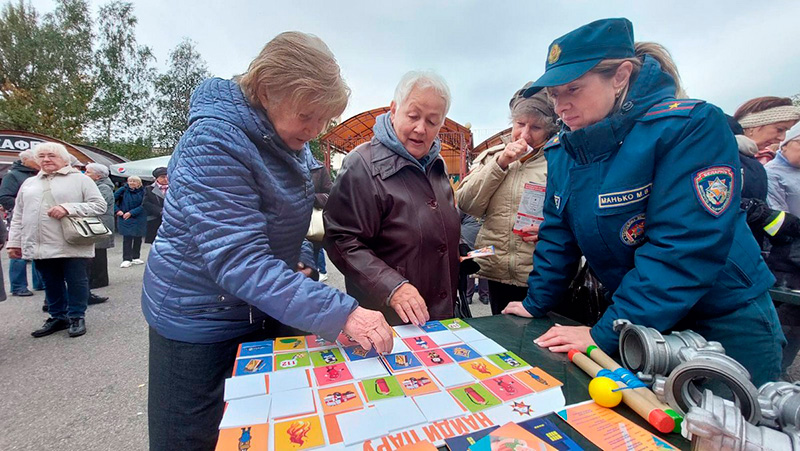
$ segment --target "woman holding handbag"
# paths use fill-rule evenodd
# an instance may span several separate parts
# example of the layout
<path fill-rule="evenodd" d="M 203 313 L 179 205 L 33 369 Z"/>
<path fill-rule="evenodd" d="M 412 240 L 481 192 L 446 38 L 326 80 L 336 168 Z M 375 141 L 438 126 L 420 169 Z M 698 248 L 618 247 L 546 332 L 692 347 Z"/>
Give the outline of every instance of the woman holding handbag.
<path fill-rule="evenodd" d="M 70 338 L 86 334 L 85 317 L 89 293 L 88 281 L 86 270 L 87 259 L 94 257 L 94 243 L 72 244 L 65 239 L 61 219 L 67 217 L 85 217 L 101 215 L 106 209 L 106 203 L 93 180 L 69 165 L 69 154 L 63 145 L 55 143 L 45 143 L 37 146 L 34 151 L 41 170 L 37 175 L 26 180 L 21 187 L 16 200 L 15 213 L 11 223 L 8 244 L 9 258 L 34 260 L 44 280 L 49 317 L 41 328 L 31 334 L 35 337 L 41 337 L 69 328 Z"/>

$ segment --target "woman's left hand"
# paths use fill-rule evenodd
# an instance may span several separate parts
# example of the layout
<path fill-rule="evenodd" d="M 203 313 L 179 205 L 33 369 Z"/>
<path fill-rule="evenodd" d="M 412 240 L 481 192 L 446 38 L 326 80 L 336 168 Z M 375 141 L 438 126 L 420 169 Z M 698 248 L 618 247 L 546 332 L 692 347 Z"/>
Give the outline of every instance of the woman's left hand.
<path fill-rule="evenodd" d="M 522 302 L 515 301 L 510 303 L 500 312 L 503 314 L 510 315 L 514 315 L 527 318 L 532 318 L 532 316 L 523 306 Z"/>
<path fill-rule="evenodd" d="M 531 225 L 520 229 L 520 233 L 521 232 L 527 235 L 521 237 L 524 242 L 531 242 L 535 243 L 539 241 L 539 225 Z"/>
<path fill-rule="evenodd" d="M 533 341 L 540 347 L 547 348 L 552 352 L 567 352 L 573 349 L 584 351 L 591 345 L 596 345 L 590 334 L 590 328 L 585 326 L 565 326 L 555 325 L 542 335 Z"/>
<path fill-rule="evenodd" d="M 47 211 L 48 216 L 49 216 L 55 219 L 60 219 L 68 215 L 67 211 L 64 207 L 60 206 L 54 206 Z"/>
<path fill-rule="evenodd" d="M 129 212 L 125 212 L 127 213 L 124 213 L 122 217 L 124 218 L 122 219 L 129 219 L 131 217 L 131 213 Z"/>

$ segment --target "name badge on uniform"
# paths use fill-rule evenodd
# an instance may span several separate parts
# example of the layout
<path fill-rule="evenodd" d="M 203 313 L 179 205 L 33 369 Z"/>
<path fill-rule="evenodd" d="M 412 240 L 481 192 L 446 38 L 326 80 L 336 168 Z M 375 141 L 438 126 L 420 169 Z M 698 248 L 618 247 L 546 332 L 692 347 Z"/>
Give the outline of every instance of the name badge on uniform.
<path fill-rule="evenodd" d="M 644 186 L 624 191 L 609 193 L 603 193 L 598 195 L 598 206 L 600 209 L 616 207 L 632 204 L 646 199 L 650 194 L 652 187 L 652 182 Z"/>
<path fill-rule="evenodd" d="M 696 195 L 700 203 L 707 212 L 716 217 L 720 216 L 727 210 L 731 203 L 734 186 L 734 170 L 729 166 L 711 166 L 696 172 L 692 175 L 692 180 Z"/>

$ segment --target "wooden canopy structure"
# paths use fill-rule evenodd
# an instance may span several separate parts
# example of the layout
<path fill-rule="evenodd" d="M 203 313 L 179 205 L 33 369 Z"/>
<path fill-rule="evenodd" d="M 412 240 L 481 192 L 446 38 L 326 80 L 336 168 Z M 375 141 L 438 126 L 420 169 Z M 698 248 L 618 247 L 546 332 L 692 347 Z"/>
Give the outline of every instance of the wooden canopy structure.
<path fill-rule="evenodd" d="M 320 138 L 320 144 L 325 156 L 325 166 L 330 168 L 330 156 L 332 152 L 348 153 L 359 145 L 372 139 L 373 135 L 372 129 L 378 116 L 389 111 L 389 107 L 382 107 L 363 112 L 348 119 L 330 130 Z M 472 149 L 472 133 L 468 128 L 446 117 L 445 123 L 441 129 L 438 136 L 442 144 L 441 154 L 445 161 L 451 178 L 462 179 L 467 171 L 466 161 L 468 155 Z"/>
<path fill-rule="evenodd" d="M 474 148 L 471 154 L 473 157 L 477 157 L 481 153 L 490 148 L 502 144 L 508 144 L 511 140 L 511 132 L 512 128 L 510 127 L 491 136 L 476 146 Z"/>

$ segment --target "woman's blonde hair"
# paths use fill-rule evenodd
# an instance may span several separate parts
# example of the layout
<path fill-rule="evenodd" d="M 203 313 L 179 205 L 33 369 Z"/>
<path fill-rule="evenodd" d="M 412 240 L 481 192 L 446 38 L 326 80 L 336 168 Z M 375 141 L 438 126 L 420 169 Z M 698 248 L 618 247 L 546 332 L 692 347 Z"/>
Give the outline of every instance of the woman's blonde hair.
<path fill-rule="evenodd" d="M 286 99 L 291 107 L 296 107 L 302 104 L 321 108 L 320 114 L 330 118 L 339 117 L 347 106 L 350 90 L 341 75 L 340 67 L 331 51 L 321 39 L 313 35 L 294 31 L 279 34 L 265 45 L 261 52 L 251 63 L 247 72 L 235 78 L 246 97 L 255 106 L 273 107 Z"/>
<path fill-rule="evenodd" d="M 589 71 L 589 73 L 595 73 L 607 78 L 613 77 L 619 67 L 623 62 L 628 61 L 632 63 L 633 69 L 627 84 L 622 88 L 617 98 L 613 112 L 619 109 L 624 102 L 627 95 L 630 84 L 636 78 L 640 71 L 643 64 L 643 59 L 646 54 L 652 57 L 660 64 L 663 71 L 670 75 L 675 82 L 676 88 L 674 95 L 675 98 L 686 98 L 686 94 L 682 86 L 680 76 L 677 67 L 668 50 L 659 44 L 651 42 L 637 42 L 635 45 L 635 57 L 622 59 L 608 59 L 602 61 Z"/>
<path fill-rule="evenodd" d="M 133 182 L 138 183 L 138 184 L 140 187 L 144 185 L 143 184 L 142 179 L 138 176 L 129 176 L 126 181 L 129 183 Z"/>

